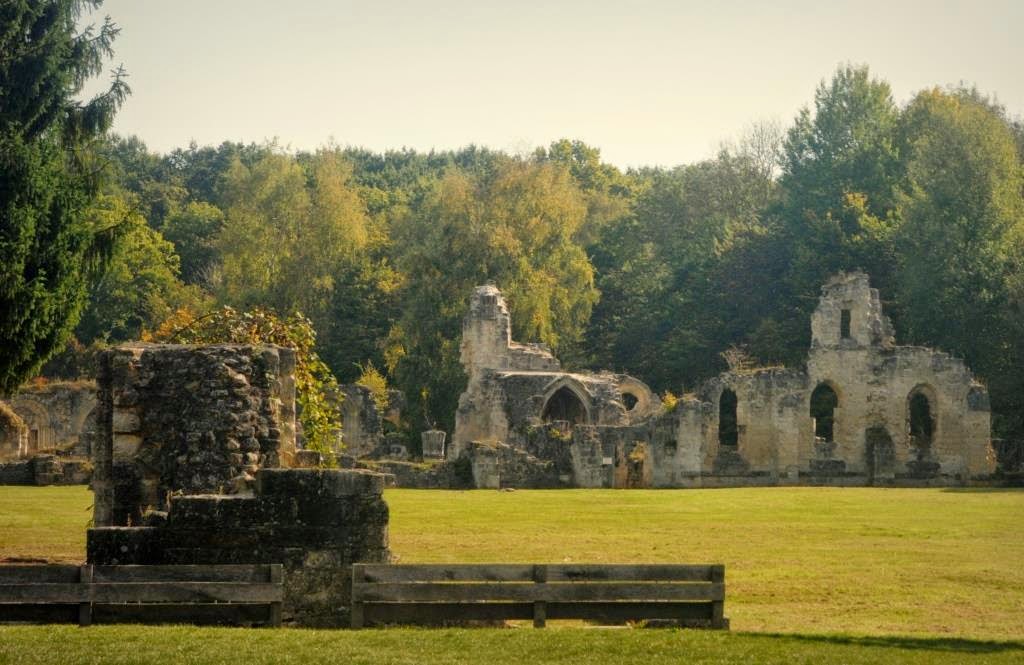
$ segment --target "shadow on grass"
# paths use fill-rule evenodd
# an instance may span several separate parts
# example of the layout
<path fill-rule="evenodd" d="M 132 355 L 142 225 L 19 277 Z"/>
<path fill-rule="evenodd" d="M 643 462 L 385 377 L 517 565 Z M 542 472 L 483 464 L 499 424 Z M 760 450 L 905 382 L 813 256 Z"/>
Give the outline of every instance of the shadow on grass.
<path fill-rule="evenodd" d="M 1024 485 L 1008 485 L 996 487 L 950 487 L 944 488 L 940 491 L 947 493 L 982 494 L 989 493 L 1019 493 L 1024 492 Z"/>
<path fill-rule="evenodd" d="M 892 636 L 808 635 L 804 634 L 769 633 L 742 633 L 744 637 L 757 638 L 783 639 L 799 642 L 865 647 L 873 647 L 956 653 L 987 653 L 1020 652 L 1024 655 L 1024 642 L 1013 641 L 978 640 L 959 638 Z"/>

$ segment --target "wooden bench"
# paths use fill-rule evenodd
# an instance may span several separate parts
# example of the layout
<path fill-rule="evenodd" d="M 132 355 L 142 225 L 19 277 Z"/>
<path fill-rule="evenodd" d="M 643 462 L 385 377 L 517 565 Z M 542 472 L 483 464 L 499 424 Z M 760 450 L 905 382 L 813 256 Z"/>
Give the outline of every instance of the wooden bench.
<path fill-rule="evenodd" d="M 535 627 L 543 627 L 547 619 L 578 619 L 612 624 L 643 620 L 659 620 L 690 627 L 729 628 L 724 613 L 724 565 L 541 565 L 519 564 L 449 565 L 353 565 L 351 626 L 358 629 L 367 625 L 398 624 L 443 625 L 447 623 L 532 619 Z"/>
<path fill-rule="evenodd" d="M 265 565 L 86 566 L 32 565 L 0 566 L 0 621 L 77 622 L 82 626 L 99 623 L 212 623 L 280 625 L 283 594 L 283 567 L 278 564 Z"/>

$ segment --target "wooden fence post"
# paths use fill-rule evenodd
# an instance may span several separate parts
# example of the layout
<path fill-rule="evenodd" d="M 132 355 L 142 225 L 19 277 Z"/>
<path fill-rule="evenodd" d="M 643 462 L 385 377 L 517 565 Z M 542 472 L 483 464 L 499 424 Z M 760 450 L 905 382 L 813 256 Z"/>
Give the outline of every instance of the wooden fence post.
<path fill-rule="evenodd" d="M 282 622 L 282 602 L 278 601 L 270 604 L 268 624 L 273 627 L 280 627 Z M 271 564 L 269 572 L 269 582 L 278 585 L 283 585 L 283 564 Z"/>
<path fill-rule="evenodd" d="M 723 589 L 722 594 L 722 599 L 713 601 L 712 606 L 712 628 L 721 629 L 726 627 L 724 616 L 724 592 L 725 570 L 724 565 L 715 565 L 711 567 L 710 580 L 712 584 L 721 584 Z"/>
<path fill-rule="evenodd" d="M 535 600 L 533 606 L 533 626 L 536 628 L 543 628 L 546 624 L 546 601 L 542 600 Z M 533 580 L 535 584 L 541 584 L 546 585 L 547 579 L 547 565 L 535 565 L 533 572 Z"/>
<path fill-rule="evenodd" d="M 362 600 L 357 594 L 357 590 L 364 581 L 365 577 L 364 572 L 358 564 L 353 564 L 352 569 L 352 585 L 351 624 L 351 629 L 360 629 L 364 627 L 364 608 Z"/>
<path fill-rule="evenodd" d="M 80 567 L 79 583 L 87 585 L 88 591 L 88 600 L 79 604 L 79 625 L 83 627 L 92 625 L 92 601 L 93 565 L 84 565 Z"/>

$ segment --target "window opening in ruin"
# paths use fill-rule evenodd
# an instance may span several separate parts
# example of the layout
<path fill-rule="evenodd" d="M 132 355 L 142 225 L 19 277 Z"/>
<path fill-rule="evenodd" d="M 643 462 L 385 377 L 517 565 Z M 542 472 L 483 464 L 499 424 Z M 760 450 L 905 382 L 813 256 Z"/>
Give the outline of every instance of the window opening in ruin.
<path fill-rule="evenodd" d="M 851 339 L 851 310 L 847 309 L 842 309 L 841 313 L 840 327 L 841 339 Z"/>
<path fill-rule="evenodd" d="M 38 451 L 39 447 L 39 433 L 38 429 L 31 429 L 29 433 L 28 442 L 28 449 L 30 452 L 34 452 Z"/>
<path fill-rule="evenodd" d="M 737 398 L 735 392 L 730 389 L 724 389 L 720 397 L 719 404 L 719 430 L 718 434 L 719 444 L 723 446 L 731 446 L 735 447 L 738 443 L 737 402 Z"/>
<path fill-rule="evenodd" d="M 918 451 L 923 452 L 930 448 L 934 432 L 934 422 L 928 397 L 922 392 L 915 392 L 911 397 L 909 403 L 909 427 L 911 439 Z"/>
<path fill-rule="evenodd" d="M 631 393 L 625 392 L 621 394 L 621 399 L 628 412 L 631 411 L 635 408 L 639 401 L 639 399 Z"/>
<path fill-rule="evenodd" d="M 568 387 L 563 386 L 550 397 L 542 412 L 542 418 L 543 422 L 565 421 L 571 424 L 585 424 L 587 420 L 587 414 L 585 406 L 578 396 Z"/>
<path fill-rule="evenodd" d="M 812 393 L 810 403 L 810 414 L 814 420 L 814 433 L 816 438 L 826 441 L 834 441 L 835 410 L 838 406 L 838 397 L 836 393 L 829 385 L 823 383 L 818 385 Z"/>

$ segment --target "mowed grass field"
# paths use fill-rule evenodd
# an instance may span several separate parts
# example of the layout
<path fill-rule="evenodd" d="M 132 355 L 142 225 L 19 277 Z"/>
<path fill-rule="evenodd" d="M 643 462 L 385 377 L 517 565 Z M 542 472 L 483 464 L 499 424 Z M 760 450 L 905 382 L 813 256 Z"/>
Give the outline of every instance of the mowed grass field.
<path fill-rule="evenodd" d="M 754 488 L 740 489 L 660 491 L 575 490 L 494 492 L 390 490 L 385 494 L 391 509 L 391 545 L 400 562 L 642 562 L 725 563 L 727 572 L 726 614 L 732 619 L 732 633 L 571 628 L 502 630 L 262 631 L 227 629 L 104 627 L 90 629 L 19 627 L 0 628 L 0 662 L 61 662 L 60 652 L 111 662 L 150 662 L 158 656 L 177 662 L 240 662 L 303 662 L 322 656 L 348 662 L 619 662 L 636 658 L 657 662 L 783 662 L 963 662 L 1024 662 L 1024 547 L 1024 490 Z M 0 488 L 0 558 L 81 561 L 92 495 L 84 488 L 4 488 Z M 140 643 L 140 649 L 104 651 L 101 642 Z M 60 634 L 51 652 L 29 642 Z M 187 644 L 203 644 L 192 661 Z"/>

